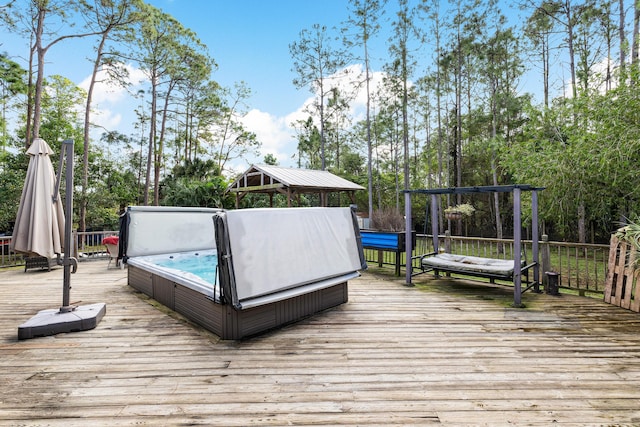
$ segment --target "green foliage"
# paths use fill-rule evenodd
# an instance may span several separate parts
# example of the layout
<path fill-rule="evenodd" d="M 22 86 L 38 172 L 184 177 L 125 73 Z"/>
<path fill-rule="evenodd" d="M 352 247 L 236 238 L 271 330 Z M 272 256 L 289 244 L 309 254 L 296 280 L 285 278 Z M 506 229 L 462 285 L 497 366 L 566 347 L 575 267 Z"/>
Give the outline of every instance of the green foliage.
<path fill-rule="evenodd" d="M 2 202 L 0 205 L 0 233 L 12 231 L 14 221 L 15 221 L 26 173 L 28 162 L 28 157 L 25 153 L 13 154 L 4 151 L 0 156 L 0 199 Z"/>
<path fill-rule="evenodd" d="M 277 159 L 273 154 L 269 153 L 267 153 L 264 157 L 263 162 L 268 165 L 277 166 L 278 166 L 279 163 Z"/>
<path fill-rule="evenodd" d="M 254 133 L 246 129 L 241 119 L 247 114 L 246 100 L 251 96 L 251 91 L 243 81 L 235 84 L 233 88 L 225 88 L 220 91 L 221 99 L 221 106 L 213 121 L 211 140 L 207 151 L 216 162 L 219 171 L 225 170 L 227 165 L 230 161 L 250 155 L 257 155 L 261 144 Z"/>
<path fill-rule="evenodd" d="M 225 194 L 228 184 L 223 177 L 217 176 L 205 181 L 196 180 L 187 178 L 181 178 L 165 183 L 162 193 L 162 205 L 167 206 L 185 206 L 204 207 L 229 208 L 233 206 L 233 200 L 231 196 Z"/>
<path fill-rule="evenodd" d="M 223 177 L 219 175 L 216 162 L 212 160 L 204 161 L 197 159 L 174 167 L 173 174 L 169 176 L 163 181 L 162 190 L 162 205 L 169 206 L 183 206 L 206 207 L 229 208 L 233 206 L 233 197 L 225 193 L 229 183 Z"/>
<path fill-rule="evenodd" d="M 76 153 L 81 153 L 83 137 L 81 112 L 83 108 L 86 93 L 67 78 L 59 75 L 55 75 L 47 79 L 42 99 L 42 119 L 40 127 L 40 137 L 47 141 L 53 150 L 58 152 L 62 141 L 68 139 L 74 139 L 74 149 Z"/>
<path fill-rule="evenodd" d="M 640 182 L 640 173 L 636 165 L 640 163 L 640 97 L 635 89 L 624 86 L 605 94 L 591 93 L 572 101 L 558 102 L 547 112 L 531 111 L 530 118 L 521 139 L 503 151 L 503 163 L 519 182 L 523 182 L 547 188 L 541 195 L 542 218 L 555 224 L 560 233 L 570 239 L 577 239 L 578 205 L 583 204 L 585 208 L 586 221 L 604 232 L 601 238 L 605 239 L 610 229 L 612 222 L 633 212 L 640 201 L 640 191 L 635 183 Z"/>
<path fill-rule="evenodd" d="M 7 128 L 7 111 L 12 110 L 12 104 L 17 103 L 18 95 L 25 94 L 27 89 L 26 82 L 26 78 L 27 72 L 18 64 L 8 58 L 6 54 L 0 53 L 0 110 L 3 114 L 0 117 L 0 150 L 4 150 L 9 145 L 10 139 Z"/>

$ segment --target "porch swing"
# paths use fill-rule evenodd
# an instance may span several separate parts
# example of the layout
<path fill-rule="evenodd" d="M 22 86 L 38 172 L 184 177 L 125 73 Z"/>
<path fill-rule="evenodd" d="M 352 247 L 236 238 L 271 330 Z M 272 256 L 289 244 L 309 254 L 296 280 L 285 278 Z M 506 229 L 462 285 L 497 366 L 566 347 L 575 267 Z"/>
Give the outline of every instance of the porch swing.
<path fill-rule="evenodd" d="M 531 288 L 539 292 L 540 277 L 539 270 L 538 192 L 544 189 L 525 185 L 503 185 L 497 186 L 457 187 L 450 188 L 405 190 L 406 230 L 412 230 L 411 217 L 411 194 L 418 194 L 431 195 L 431 218 L 433 241 L 433 252 L 417 256 L 413 258 L 407 257 L 406 272 L 406 283 L 410 285 L 413 274 L 412 267 L 412 260 L 418 258 L 420 262 L 418 274 L 432 270 L 436 276 L 441 272 L 477 277 L 489 278 L 492 282 L 496 279 L 513 281 L 514 290 L 514 307 L 521 307 L 521 294 Z M 439 232 L 438 227 L 439 209 L 438 196 L 445 195 L 480 193 L 507 193 L 513 193 L 513 260 L 498 259 L 472 256 L 464 256 L 447 253 L 439 253 Z M 528 264 L 523 260 L 521 209 L 521 191 L 531 191 L 532 199 L 532 262 Z M 530 268 L 533 272 L 533 282 L 522 291 L 522 274 L 528 274 Z"/>

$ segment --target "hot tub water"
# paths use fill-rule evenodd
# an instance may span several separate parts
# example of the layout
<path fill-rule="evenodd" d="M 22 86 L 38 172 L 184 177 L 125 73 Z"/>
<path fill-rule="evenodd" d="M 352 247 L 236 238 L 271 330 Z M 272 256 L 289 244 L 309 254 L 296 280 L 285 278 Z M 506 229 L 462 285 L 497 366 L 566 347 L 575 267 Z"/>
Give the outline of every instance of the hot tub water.
<path fill-rule="evenodd" d="M 190 256 L 174 255 L 169 255 L 165 258 L 156 260 L 155 263 L 160 266 L 191 273 L 203 279 L 209 283 L 214 284 L 216 283 L 216 270 L 218 262 L 217 255 L 209 253 L 201 253 L 197 252 L 189 255 Z"/>

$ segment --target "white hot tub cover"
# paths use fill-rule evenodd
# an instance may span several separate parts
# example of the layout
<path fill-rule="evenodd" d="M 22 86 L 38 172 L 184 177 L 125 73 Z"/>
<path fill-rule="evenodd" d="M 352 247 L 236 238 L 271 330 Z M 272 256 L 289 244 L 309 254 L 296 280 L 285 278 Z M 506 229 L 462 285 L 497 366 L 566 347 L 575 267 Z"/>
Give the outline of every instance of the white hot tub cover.
<path fill-rule="evenodd" d="M 271 298 L 280 298 L 284 295 L 290 295 L 293 290 L 312 287 L 325 287 L 357 276 L 359 270 L 366 269 L 357 222 L 351 208 L 267 208 L 235 210 L 219 213 L 214 217 L 221 283 L 225 295 L 236 308 L 246 308 L 259 302 L 266 303 Z"/>
<path fill-rule="evenodd" d="M 215 240 L 213 230 L 213 216 L 222 210 L 213 208 L 186 207 L 130 206 L 123 217 L 125 224 L 121 224 L 121 240 L 124 240 L 125 252 L 125 260 L 132 257 L 210 249 L 215 249 Z"/>

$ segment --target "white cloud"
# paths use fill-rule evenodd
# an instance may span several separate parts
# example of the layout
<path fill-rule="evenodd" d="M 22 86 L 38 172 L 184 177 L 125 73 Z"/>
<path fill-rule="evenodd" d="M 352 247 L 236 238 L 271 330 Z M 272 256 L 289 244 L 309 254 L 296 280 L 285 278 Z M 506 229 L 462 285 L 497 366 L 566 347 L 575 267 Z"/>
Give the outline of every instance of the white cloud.
<path fill-rule="evenodd" d="M 249 163 L 262 163 L 263 159 L 266 154 L 272 154 L 277 158 L 280 164 L 284 166 L 290 159 L 292 151 L 294 151 L 297 145 L 294 130 L 289 126 L 288 117 L 276 117 L 269 113 L 255 109 L 250 111 L 242 118 L 242 122 L 246 129 L 256 134 L 257 138 L 262 144 L 260 151 L 260 158 L 252 160 L 248 159 Z"/>
<path fill-rule="evenodd" d="M 255 109 L 250 111 L 242 120 L 243 125 L 250 131 L 255 133 L 262 144 L 259 158 L 246 159 L 247 164 L 262 163 L 265 154 L 272 154 L 277 158 L 281 166 L 290 167 L 297 167 L 297 161 L 293 158 L 297 151 L 297 138 L 296 131 L 292 124 L 300 120 L 304 120 L 310 115 L 307 111 L 314 102 L 314 97 L 310 96 L 297 109 L 283 117 L 278 117 L 266 112 Z M 356 121 L 364 120 L 367 96 L 365 84 L 356 85 L 364 81 L 363 65 L 357 64 L 339 71 L 333 75 L 327 78 L 328 87 L 339 89 L 340 93 L 346 94 L 354 92 L 354 87 L 359 87 L 351 102 L 349 115 Z M 379 72 L 371 72 L 370 90 L 372 94 L 381 84 L 385 73 Z M 231 168 L 237 172 L 243 172 L 243 165 L 236 164 Z"/>
<path fill-rule="evenodd" d="M 588 85 L 591 90 L 594 90 L 600 94 L 605 94 L 607 90 L 618 87 L 618 79 L 611 77 L 610 86 L 608 88 L 606 79 L 608 70 L 613 75 L 617 66 L 610 58 L 604 57 L 598 62 L 592 65 L 590 71 Z M 574 97 L 570 79 L 568 79 L 564 82 L 563 91 L 564 97 L 569 99 Z M 577 82 L 576 84 L 579 86 L 583 83 Z"/>
<path fill-rule="evenodd" d="M 107 67 L 97 73 L 92 99 L 93 102 L 98 105 L 103 103 L 110 104 L 116 104 L 124 100 L 130 96 L 128 91 L 121 85 L 110 79 Z M 145 74 L 139 69 L 130 65 L 124 65 L 129 74 L 127 80 L 133 90 L 147 80 Z M 88 90 L 91 79 L 91 75 L 89 75 L 78 85 L 85 90 Z"/>
<path fill-rule="evenodd" d="M 297 152 L 297 134 L 292 124 L 300 120 L 304 120 L 310 115 L 307 111 L 314 102 L 315 97 L 311 96 L 290 113 L 283 116 L 276 116 L 270 113 L 256 109 L 250 110 L 242 119 L 242 123 L 248 131 L 254 132 L 262 145 L 258 156 L 237 160 L 228 166 L 232 172 L 239 173 L 244 172 L 249 164 L 263 163 L 264 155 L 273 154 L 281 166 L 290 167 L 297 167 L 295 156 Z M 147 78 L 141 70 L 131 65 L 126 65 L 129 75 L 130 88 L 126 89 L 110 81 L 106 71 L 101 71 L 98 76 L 98 81 L 94 87 L 92 107 L 93 111 L 92 120 L 98 128 L 96 138 L 105 130 L 117 129 L 122 133 L 133 133 L 134 109 L 139 107 L 139 101 L 130 95 L 146 87 Z M 327 78 L 327 87 L 338 88 L 342 94 L 352 93 L 355 87 L 364 80 L 363 65 L 355 64 L 342 70 Z M 351 102 L 349 115 L 356 121 L 364 119 L 366 103 L 366 86 L 361 83 Z M 383 72 L 371 72 L 370 89 L 373 93 L 381 83 L 384 76 Z M 90 81 L 90 75 L 78 85 L 87 91 Z"/>
<path fill-rule="evenodd" d="M 110 79 L 106 69 L 99 71 L 97 76 L 92 95 L 92 123 L 98 128 L 96 138 L 105 130 L 111 130 L 118 129 L 122 133 L 127 133 L 133 122 L 128 116 L 123 123 L 125 116 L 133 115 L 134 101 L 129 92 L 136 92 L 147 80 L 145 74 L 139 69 L 129 64 L 124 66 L 128 72 L 129 89 L 123 87 Z M 89 75 L 78 85 L 87 92 L 92 77 Z"/>

